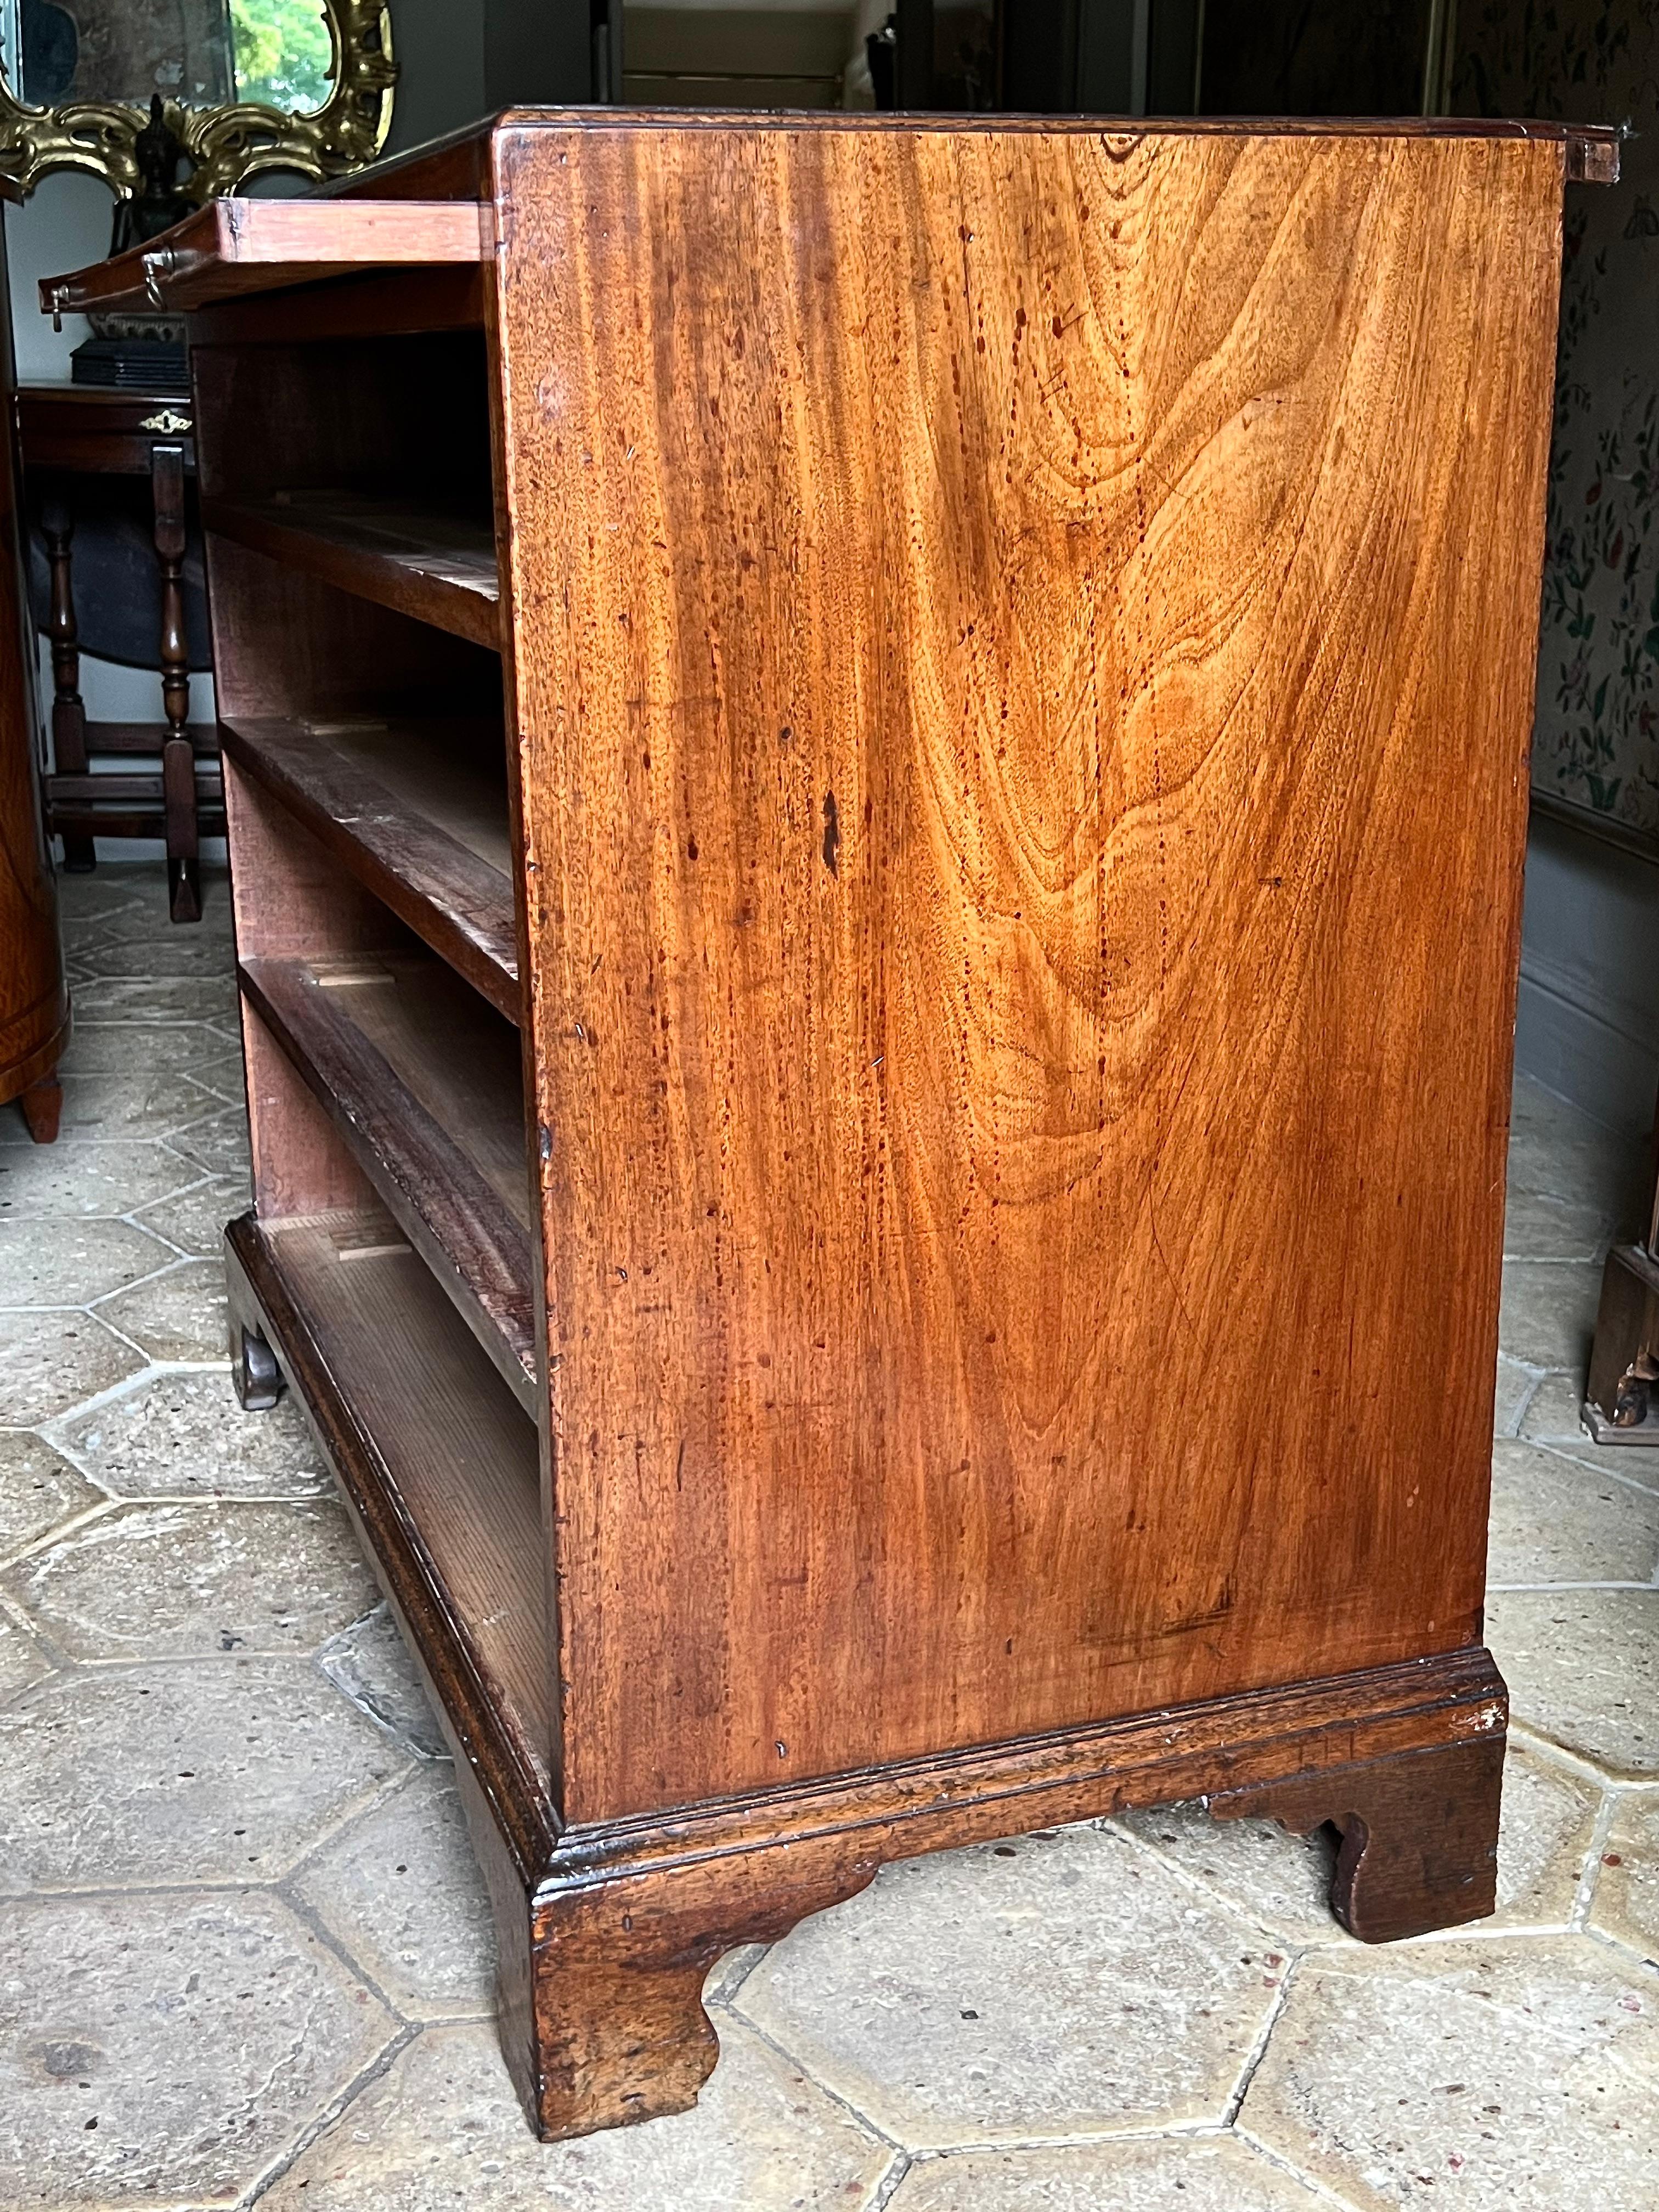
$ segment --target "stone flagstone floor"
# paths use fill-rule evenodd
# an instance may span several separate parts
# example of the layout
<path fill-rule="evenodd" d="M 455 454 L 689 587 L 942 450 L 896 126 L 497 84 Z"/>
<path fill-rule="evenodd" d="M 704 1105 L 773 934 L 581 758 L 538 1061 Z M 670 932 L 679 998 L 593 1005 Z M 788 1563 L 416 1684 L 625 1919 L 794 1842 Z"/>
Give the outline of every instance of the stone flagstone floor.
<path fill-rule="evenodd" d="M 1346 1940 L 1323 1908 L 1324 1852 L 1261 1824 L 1221 1827 L 1187 1808 L 896 1866 L 860 1898 L 710 1977 L 722 2062 L 694 2114 L 560 2148 L 534 2143 L 511 2096 L 490 2027 L 491 1935 L 440 1740 L 295 1410 L 240 1416 L 225 1370 L 218 1233 L 248 1194 L 225 884 L 210 879 L 202 927 L 171 928 L 159 868 L 126 866 L 62 884 L 77 1013 L 60 1145 L 33 1148 L 13 1107 L 0 1117 L 0 2206 L 265 2205 L 282 2212 L 433 2212 L 459 2204 L 641 2212 L 1289 2212 L 1437 2205 L 1478 2212 L 1601 2212 L 1659 2203 L 1659 1454 L 1597 1452 L 1578 1432 L 1576 1402 L 1606 1239 L 1632 1213 L 1641 1155 L 1525 1083 L 1517 1089 L 1495 1465 L 1489 1638 L 1515 1693 L 1498 1916 L 1476 1929 L 1377 1952 Z"/>

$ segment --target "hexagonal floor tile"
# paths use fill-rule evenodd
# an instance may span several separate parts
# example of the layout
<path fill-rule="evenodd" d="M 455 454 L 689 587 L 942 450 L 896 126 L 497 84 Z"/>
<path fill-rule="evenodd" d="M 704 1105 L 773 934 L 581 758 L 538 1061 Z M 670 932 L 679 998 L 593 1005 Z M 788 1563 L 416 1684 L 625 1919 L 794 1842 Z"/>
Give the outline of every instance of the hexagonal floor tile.
<path fill-rule="evenodd" d="M 0 1306 L 80 1306 L 120 1290 L 171 1264 L 173 1255 L 163 1241 L 142 1229 L 116 1219 L 70 1220 L 52 1224 L 0 1218 Z"/>
<path fill-rule="evenodd" d="M 82 975 L 87 972 L 87 963 L 97 949 L 119 942 L 122 930 L 130 926 L 137 910 L 130 902 L 102 912 L 74 918 L 60 912 L 59 927 L 66 964 Z"/>
<path fill-rule="evenodd" d="M 396 2032 L 395 2023 L 337 1960 L 273 1895 L 251 1891 L 209 1896 L 57 1899 L 0 1905 L 0 2205 L 69 2209 L 117 2203 L 226 2203 L 240 2196 L 285 2151 L 309 2121 L 371 2063 Z"/>
<path fill-rule="evenodd" d="M 194 1079 L 232 1105 L 246 1110 L 246 1075 L 244 1057 L 240 1048 L 232 1048 L 210 1059 L 206 1059 L 193 1069 Z"/>
<path fill-rule="evenodd" d="M 0 1797 L 0 1893 L 118 1885 L 275 1880 L 332 1826 L 406 1768 L 405 1756 L 304 1661 L 228 1660 L 125 1667 L 49 1680 L 0 1716 L 0 1747 L 8 1783 Z"/>
<path fill-rule="evenodd" d="M 39 1437 L 21 1431 L 0 1434 L 0 1562 L 50 1534 L 53 1528 L 106 1503 L 105 1496 Z"/>
<path fill-rule="evenodd" d="M 1256 2148 L 1229 2136 L 950 2154 L 916 2162 L 890 2201 L 894 2212 L 1320 2212 L 1330 2201 L 1277 2166 Z"/>
<path fill-rule="evenodd" d="M 33 1638 L 3 1613 L 0 1611 L 0 1701 L 9 1700 L 24 1690 L 45 1679 L 51 1670 L 49 1662 Z"/>
<path fill-rule="evenodd" d="M 137 1218 L 145 1226 L 187 1253 L 222 1259 L 226 1226 L 252 1206 L 252 1182 L 244 1175 L 210 1178 L 197 1183 L 191 1189 L 143 1210 Z"/>
<path fill-rule="evenodd" d="M 172 927 L 164 934 L 125 928 L 109 930 L 85 949 L 83 956 L 93 972 L 104 978 L 234 977 L 234 956 L 228 931 L 208 927 L 204 924 Z"/>
<path fill-rule="evenodd" d="M 1514 1717 L 1534 1733 L 1590 1759 L 1610 1774 L 1644 1779 L 1659 1771 L 1659 1591 L 1569 1590 L 1492 1594 L 1486 1607 L 1486 1639 L 1510 1686 Z"/>
<path fill-rule="evenodd" d="M 800 2074 L 728 2019 L 720 2020 L 720 2060 L 692 2112 L 555 2145 L 537 2143 L 512 2091 L 493 2029 L 480 2025 L 426 2029 L 260 2200 L 274 2212 L 446 2212 L 471 2205 L 508 2212 L 860 2212 L 873 2201 L 894 2155 Z"/>
<path fill-rule="evenodd" d="M 1597 1206 L 1624 1231 L 1639 1218 L 1647 1183 L 1644 1140 L 1613 1133 L 1523 1075 L 1514 1085 L 1509 1169 L 1510 1186 Z"/>
<path fill-rule="evenodd" d="M 144 1358 L 94 1318 L 76 1310 L 0 1312 L 0 1423 L 26 1427 L 48 1421 L 144 1368 Z"/>
<path fill-rule="evenodd" d="M 1659 1496 L 1624 1481 L 1610 1451 L 1597 1467 L 1525 1441 L 1504 1441 L 1495 1443 L 1487 1576 L 1492 1589 L 1573 1583 L 1650 1582 L 1659 1564 Z"/>
<path fill-rule="evenodd" d="M 1510 1189 L 1506 1206 L 1504 1247 L 1505 1258 L 1591 1261 L 1597 1259 L 1611 1224 L 1606 1210 L 1599 1204 L 1527 1190 L 1517 1186 Z"/>
<path fill-rule="evenodd" d="M 183 1262 L 143 1283 L 97 1303 L 97 1316 L 137 1344 L 155 1361 L 222 1361 L 227 1356 L 228 1326 L 222 1261 L 217 1257 Z"/>
<path fill-rule="evenodd" d="M 1499 1354 L 1497 1363 L 1494 1417 L 1494 1435 L 1498 1437 L 1513 1436 L 1540 1384 L 1537 1372 Z"/>
<path fill-rule="evenodd" d="M 35 1222 L 126 1215 L 179 1192 L 201 1178 L 202 1170 L 156 1141 L 125 1140 L 77 1146 L 0 1146 L 0 1218 Z"/>
<path fill-rule="evenodd" d="M 112 902 L 100 909 L 71 916 L 60 907 L 59 931 L 66 956 L 79 956 L 95 945 L 118 940 L 121 933 L 134 924 L 141 911 L 137 900 L 128 897 Z"/>
<path fill-rule="evenodd" d="M 216 1176 L 246 1173 L 249 1161 L 248 1125 L 245 1110 L 234 1106 L 204 1119 L 169 1138 L 170 1147 L 208 1174 Z"/>
<path fill-rule="evenodd" d="M 1352 1943 L 1329 1911 L 1328 1893 L 1334 1848 L 1322 1835 L 1295 1838 L 1270 1820 L 1215 1820 L 1200 1804 L 1185 1804 L 1151 1813 L 1120 1814 L 1116 1823 L 1290 1945 Z M 1603 1794 L 1594 1785 L 1513 1741 L 1508 1746 L 1499 1838 L 1498 1911 L 1474 1927 L 1485 1932 L 1501 1926 L 1565 1926 L 1571 1912 Z"/>
<path fill-rule="evenodd" d="M 140 930 L 153 936 L 176 929 L 186 932 L 223 926 L 228 909 L 228 871 L 223 861 L 204 861 L 200 874 L 204 914 L 200 923 L 184 925 L 173 924 L 169 915 L 165 862 L 159 858 L 144 860 L 125 856 L 125 848 L 117 848 L 125 856 L 116 860 L 101 860 L 93 872 L 59 874 L 58 885 L 60 908 L 69 916 L 100 910 L 105 902 L 113 902 L 118 896 L 134 902 L 138 908 Z"/>
<path fill-rule="evenodd" d="M 223 973 L 211 972 L 175 976 L 143 975 L 119 977 L 90 976 L 74 991 L 75 1007 L 90 1020 L 106 1024 L 127 1022 L 145 1026 L 167 1023 L 193 1024 L 234 1012 L 237 1001 L 234 972 L 228 962 Z"/>
<path fill-rule="evenodd" d="M 1628 1462 L 1631 1472 L 1638 1470 L 1644 1461 L 1659 1468 L 1659 1454 L 1638 1447 L 1597 1448 L 1583 1428 L 1583 1397 L 1572 1376 L 1554 1374 L 1544 1376 L 1528 1405 L 1521 1425 L 1521 1434 L 1529 1441 L 1542 1442 L 1590 1455 L 1589 1464 L 1616 1455 L 1622 1468 Z"/>
<path fill-rule="evenodd" d="M 1472 2212 L 1595 2212 L 1652 2203 L 1659 2179 L 1659 1975 L 1584 1937 L 1553 1936 L 1319 1953 L 1300 1966 L 1242 2108 L 1239 2124 L 1361 2212 L 1451 2203 Z"/>
<path fill-rule="evenodd" d="M 1583 1371 L 1587 1363 L 1599 1299 L 1601 1267 L 1591 1262 L 1510 1260 L 1504 1265 L 1500 1340 L 1501 1350 L 1511 1358 L 1540 1368 Z"/>
<path fill-rule="evenodd" d="M 1577 1377 L 1546 1376 L 1527 1407 L 1521 1426 L 1523 1437 L 1591 1470 L 1598 1476 L 1610 1476 L 1653 1493 L 1659 1493 L 1659 1443 L 1600 1445 L 1583 1428 L 1583 1401 Z"/>
<path fill-rule="evenodd" d="M 119 906 L 131 905 L 153 911 L 158 903 L 163 915 L 167 906 L 166 880 L 163 864 L 125 859 L 100 864 L 94 870 L 60 872 L 57 880 L 60 911 L 67 920 L 103 913 Z"/>
<path fill-rule="evenodd" d="M 53 1427 L 53 1439 L 97 1480 L 123 1497 L 305 1496 L 328 1490 L 331 1480 L 302 1416 L 288 1395 L 270 1411 L 245 1413 L 236 1401 L 228 1371 L 146 1374 L 131 1389 Z"/>
<path fill-rule="evenodd" d="M 1498 1850 L 1498 1910 L 1469 1932 L 1484 1933 L 1498 1928 L 1562 1927 L 1573 1913 L 1603 1799 L 1602 1791 L 1590 1782 L 1513 1739 L 1507 1748 Z"/>
<path fill-rule="evenodd" d="M 204 1024 L 191 1028 L 173 1022 L 148 1025 L 129 1022 L 99 1023 L 85 1018 L 77 1002 L 73 1036 L 61 1068 L 68 1074 L 131 1076 L 168 1072 L 182 1066 L 194 1085 L 198 1083 L 198 1065 L 222 1055 L 224 1040 Z M 212 1108 L 198 1105 L 194 1118 Z"/>
<path fill-rule="evenodd" d="M 1659 1791 L 1633 1791 L 1618 1800 L 1603 1847 L 1589 1917 L 1590 1924 L 1626 1944 L 1650 1961 L 1659 1960 Z"/>
<path fill-rule="evenodd" d="M 732 1999 L 739 2011 L 908 2148 L 1146 2128 L 1222 2118 L 1281 1976 L 1263 1960 L 1261 1938 L 1122 1836 L 1083 1826 L 888 1866 L 862 1895 L 802 1923 L 764 1957 Z"/>
<path fill-rule="evenodd" d="M 345 1951 L 404 2014 L 414 2019 L 494 2014 L 496 1944 L 489 1900 L 472 1853 L 459 1797 L 445 1768 L 428 1767 L 332 1838 L 293 1876 L 293 1893 L 312 1908 Z"/>
<path fill-rule="evenodd" d="M 269 1503 L 212 1502 L 125 1506 L 94 1520 L 11 1570 L 3 1585 L 56 1648 L 71 1658 L 92 1660 L 311 1651 L 374 1604 L 376 1587 L 342 1510 L 330 1500 Z"/>
<path fill-rule="evenodd" d="M 176 1052 L 173 1061 L 147 1069 L 124 1068 L 118 1072 L 76 1073 L 65 1065 L 62 1073 L 63 1103 L 58 1143 L 63 1145 L 162 1137 L 198 1121 L 215 1109 L 214 1093 L 178 1070 Z M 29 1141 L 26 1127 L 21 1141 Z"/>
<path fill-rule="evenodd" d="M 331 1680 L 378 1725 L 386 1729 L 414 1756 L 424 1761 L 447 1760 L 449 1748 L 412 1658 L 387 1607 L 384 1603 L 327 1643 L 318 1654 L 318 1663 Z"/>

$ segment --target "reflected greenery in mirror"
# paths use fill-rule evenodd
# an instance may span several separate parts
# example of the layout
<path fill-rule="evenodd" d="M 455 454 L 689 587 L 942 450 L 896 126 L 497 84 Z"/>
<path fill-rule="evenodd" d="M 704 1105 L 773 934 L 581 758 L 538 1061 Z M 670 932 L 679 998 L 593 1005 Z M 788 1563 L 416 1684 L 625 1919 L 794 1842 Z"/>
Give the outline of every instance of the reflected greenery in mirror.
<path fill-rule="evenodd" d="M 327 21 L 317 0 L 229 0 L 237 98 L 274 106 L 286 112 L 313 113 L 325 103 L 331 84 L 332 45 Z"/>
<path fill-rule="evenodd" d="M 194 204 L 233 190 L 261 170 L 285 170 L 320 180 L 361 166 L 379 153 L 389 127 L 395 74 L 387 0 L 0 0 L 0 167 L 27 191 L 49 170 L 74 167 L 101 175 L 122 200 L 131 197 L 139 178 L 134 144 L 156 95 L 181 151 L 176 189 Z"/>

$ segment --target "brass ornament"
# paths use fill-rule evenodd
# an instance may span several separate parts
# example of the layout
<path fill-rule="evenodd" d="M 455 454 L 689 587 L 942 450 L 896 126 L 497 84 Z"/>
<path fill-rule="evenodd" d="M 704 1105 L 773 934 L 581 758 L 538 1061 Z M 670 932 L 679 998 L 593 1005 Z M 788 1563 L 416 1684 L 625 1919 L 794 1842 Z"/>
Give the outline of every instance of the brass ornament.
<path fill-rule="evenodd" d="M 178 191 L 197 205 L 233 191 L 253 175 L 272 169 L 296 173 L 319 182 L 362 167 L 378 155 L 390 128 L 397 66 L 393 58 L 387 0 L 319 0 L 333 45 L 333 66 L 328 98 L 312 114 L 290 114 L 252 101 L 198 108 L 164 100 L 162 115 L 192 165 Z M 134 141 L 149 121 L 148 106 L 102 102 L 77 103 L 49 109 L 24 106 L 0 75 L 0 174 L 10 175 L 26 194 L 50 171 L 73 167 L 100 176 L 121 198 L 131 195 L 140 179 Z"/>

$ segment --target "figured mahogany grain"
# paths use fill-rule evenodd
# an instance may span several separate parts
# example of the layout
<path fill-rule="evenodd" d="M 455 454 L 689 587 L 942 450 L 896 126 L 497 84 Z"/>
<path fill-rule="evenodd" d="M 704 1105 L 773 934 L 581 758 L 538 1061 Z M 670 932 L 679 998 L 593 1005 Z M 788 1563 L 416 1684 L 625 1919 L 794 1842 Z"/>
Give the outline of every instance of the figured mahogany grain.
<path fill-rule="evenodd" d="M 1418 135 L 770 129 L 726 121 L 714 161 L 703 129 L 517 127 L 497 133 L 499 324 L 520 754 L 556 1477 L 568 1816 L 592 1820 L 1478 1642 L 1518 914 L 1564 169 L 1561 142 Z"/>

